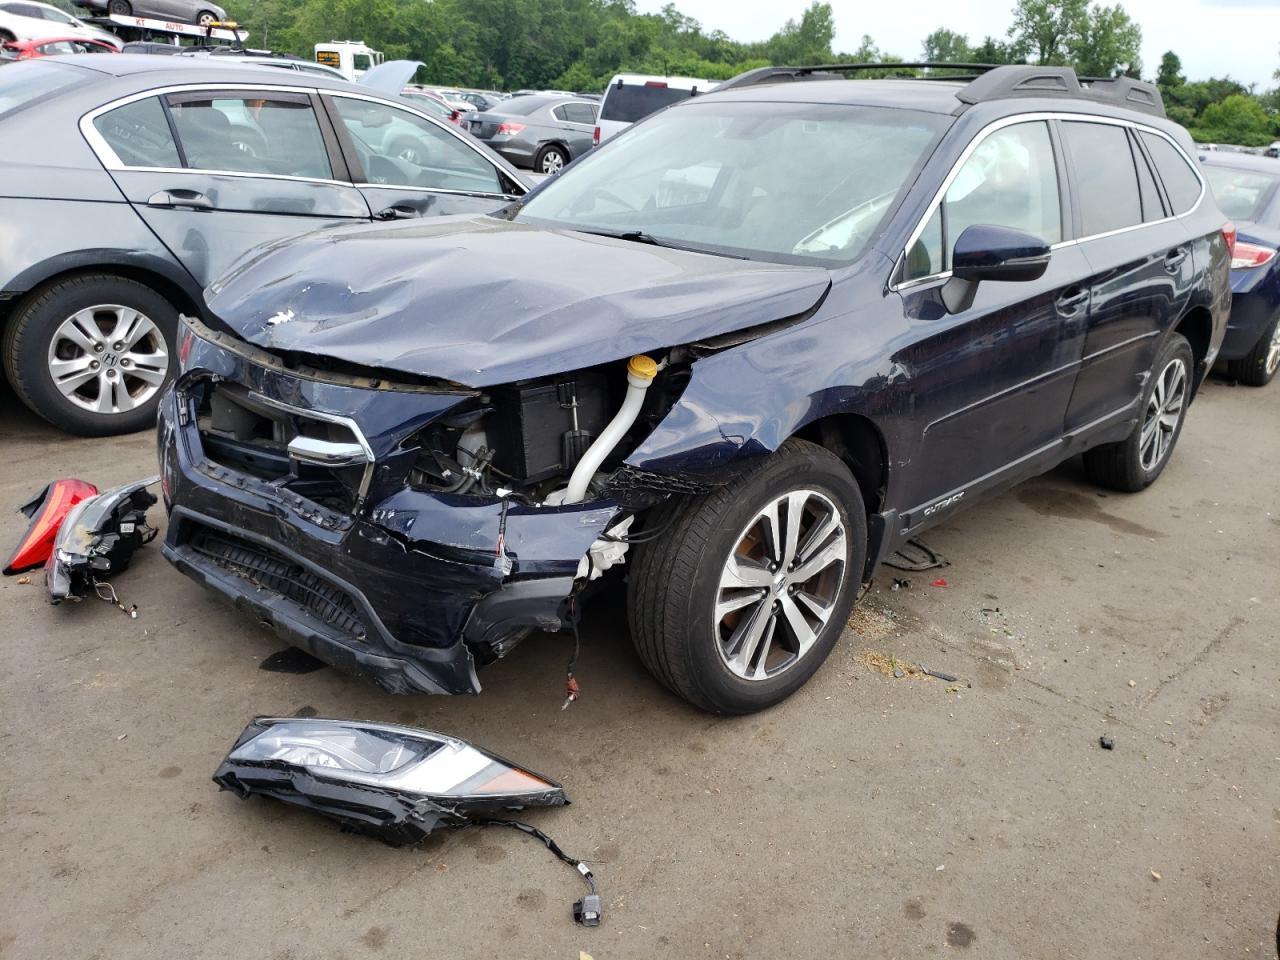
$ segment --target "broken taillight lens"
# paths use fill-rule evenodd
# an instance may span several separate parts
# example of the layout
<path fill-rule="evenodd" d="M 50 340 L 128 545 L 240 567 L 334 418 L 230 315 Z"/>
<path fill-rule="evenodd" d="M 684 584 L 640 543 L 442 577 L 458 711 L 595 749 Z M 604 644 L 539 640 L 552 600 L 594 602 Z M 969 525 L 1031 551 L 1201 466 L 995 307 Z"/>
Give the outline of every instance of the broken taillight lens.
<path fill-rule="evenodd" d="M 51 555 L 57 531 L 73 506 L 99 493 L 95 486 L 79 479 L 61 479 L 51 484 L 19 510 L 31 519 L 28 529 L 9 559 L 3 571 L 6 576 L 43 566 Z"/>
<path fill-rule="evenodd" d="M 1234 259 L 1237 240 L 1237 230 L 1233 222 L 1227 222 L 1222 226 L 1221 231 L 1223 237 L 1226 243 L 1229 257 Z"/>

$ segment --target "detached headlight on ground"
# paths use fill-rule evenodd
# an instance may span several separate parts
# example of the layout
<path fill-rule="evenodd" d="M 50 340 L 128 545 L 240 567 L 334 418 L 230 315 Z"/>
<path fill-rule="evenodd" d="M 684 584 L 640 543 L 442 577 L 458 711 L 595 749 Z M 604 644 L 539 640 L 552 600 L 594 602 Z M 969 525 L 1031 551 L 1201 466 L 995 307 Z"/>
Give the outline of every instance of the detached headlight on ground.
<path fill-rule="evenodd" d="M 587 884 L 589 893 L 573 905 L 574 920 L 589 927 L 600 924 L 601 907 L 591 870 L 583 863 L 567 855 L 548 835 L 533 826 L 488 814 L 531 806 L 557 806 L 569 803 L 561 785 L 454 737 L 404 726 L 338 719 L 258 718 L 248 724 L 212 778 L 222 787 L 245 797 L 256 793 L 311 810 L 340 822 L 345 829 L 376 836 L 394 845 L 418 842 L 435 829 L 474 826 L 506 826 L 538 838 L 558 858 L 573 867 Z"/>

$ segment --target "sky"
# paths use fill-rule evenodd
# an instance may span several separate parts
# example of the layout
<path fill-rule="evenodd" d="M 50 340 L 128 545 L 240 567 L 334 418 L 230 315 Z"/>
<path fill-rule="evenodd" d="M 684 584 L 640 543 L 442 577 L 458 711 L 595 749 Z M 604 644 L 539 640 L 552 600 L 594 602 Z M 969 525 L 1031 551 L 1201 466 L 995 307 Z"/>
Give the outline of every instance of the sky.
<path fill-rule="evenodd" d="M 1228 75 L 1244 84 L 1256 84 L 1259 92 L 1280 84 L 1271 76 L 1280 65 L 1280 0 L 1117 0 L 1143 29 L 1143 76 L 1153 77 L 1164 51 L 1172 49 L 1180 56 L 1188 80 Z M 986 35 L 1003 37 L 1010 23 L 1013 0 L 914 0 L 902 6 L 880 0 L 831 0 L 836 22 L 835 51 L 857 50 L 863 34 L 870 34 L 880 49 L 909 61 L 920 58 L 923 37 L 942 26 L 964 33 L 976 44 Z M 747 42 L 766 39 L 791 18 L 798 19 L 811 0 L 674 0 L 679 11 L 700 21 L 705 31 L 721 29 L 733 39 Z M 657 12 L 668 0 L 635 0 L 639 13 Z"/>

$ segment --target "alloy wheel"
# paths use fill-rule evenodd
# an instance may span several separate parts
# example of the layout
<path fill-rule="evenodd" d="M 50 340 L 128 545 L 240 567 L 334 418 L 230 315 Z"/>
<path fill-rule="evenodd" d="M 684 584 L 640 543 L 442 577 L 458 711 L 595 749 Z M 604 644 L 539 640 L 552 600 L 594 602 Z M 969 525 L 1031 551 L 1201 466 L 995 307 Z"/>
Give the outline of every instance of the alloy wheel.
<path fill-rule="evenodd" d="M 713 615 L 717 649 L 723 662 L 737 677 L 752 681 L 771 679 L 795 666 L 813 646 L 832 615 L 847 573 L 847 533 L 842 515 L 828 496 L 813 490 L 790 491 L 770 501 L 745 525 L 723 567 Z"/>
<path fill-rule="evenodd" d="M 152 320 L 136 309 L 120 305 L 99 305 L 80 310 L 68 317 L 55 331 L 48 350 L 48 371 L 55 386 L 64 397 L 81 408 L 99 414 L 124 413 L 150 401 L 164 384 L 169 365 L 168 349 L 162 332 Z"/>
<path fill-rule="evenodd" d="M 543 157 L 541 165 L 541 172 L 549 175 L 557 173 L 564 165 L 563 156 L 556 150 L 549 150 Z"/>
<path fill-rule="evenodd" d="M 1144 471 L 1151 472 L 1161 463 L 1169 451 L 1186 406 L 1188 379 L 1186 366 L 1182 358 L 1175 358 L 1168 363 L 1158 376 L 1148 401 L 1139 441 L 1139 460 Z"/>
<path fill-rule="evenodd" d="M 1273 329 L 1269 349 L 1265 359 L 1265 369 L 1267 376 L 1273 375 L 1280 367 L 1280 323 L 1277 323 Z"/>

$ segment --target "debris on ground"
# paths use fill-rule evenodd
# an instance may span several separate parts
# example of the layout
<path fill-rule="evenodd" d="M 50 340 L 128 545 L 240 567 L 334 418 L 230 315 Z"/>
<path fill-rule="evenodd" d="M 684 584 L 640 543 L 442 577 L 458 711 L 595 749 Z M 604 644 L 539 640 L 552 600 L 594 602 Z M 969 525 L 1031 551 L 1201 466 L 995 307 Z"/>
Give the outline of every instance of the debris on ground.
<path fill-rule="evenodd" d="M 98 494 L 98 488 L 80 479 L 66 478 L 52 482 L 17 510 L 31 521 L 27 530 L 2 569 L 5 575 L 13 575 L 44 566 L 52 553 L 56 535 L 65 518 L 77 504 Z M 20 583 L 29 582 L 25 577 Z"/>
<path fill-rule="evenodd" d="M 857 656 L 858 661 L 868 668 L 885 676 L 897 679 L 910 678 L 910 679 L 935 678 L 951 684 L 957 683 L 959 678 L 939 671 L 932 670 L 925 666 L 912 664 L 893 655 L 871 650 L 865 650 Z"/>
<path fill-rule="evenodd" d="M 257 794 L 299 806 L 337 821 L 344 831 L 372 835 L 393 846 L 416 844 L 437 829 L 495 826 L 517 830 L 541 841 L 557 858 L 574 868 L 588 887 L 588 894 L 573 904 L 572 917 L 582 926 L 598 926 L 603 913 L 593 874 L 586 864 L 567 855 L 549 835 L 529 824 L 492 815 L 538 806 L 562 806 L 569 802 L 560 784 L 452 736 L 400 725 L 322 718 L 256 718 L 247 725 L 213 776 L 214 782 L 244 798 Z"/>
<path fill-rule="evenodd" d="M 949 562 L 943 558 L 935 551 L 918 539 L 913 538 L 909 540 L 900 548 L 883 561 L 884 565 L 895 569 L 913 572 L 919 572 L 949 566 Z"/>
<path fill-rule="evenodd" d="M 941 680 L 948 683 L 955 683 L 960 679 L 956 676 L 933 670 L 922 664 L 919 667 L 921 674 Z"/>
<path fill-rule="evenodd" d="M 57 604 L 66 599 L 79 601 L 92 590 L 102 599 L 113 603 L 128 615 L 136 618 L 136 607 L 124 607 L 108 579 L 124 571 L 137 548 L 153 540 L 158 530 L 146 524 L 146 511 L 158 501 L 147 489 L 160 479 L 154 476 L 117 487 L 79 502 L 66 516 L 57 532 L 52 553 L 46 565 L 46 583 L 51 603 Z"/>
<path fill-rule="evenodd" d="M 1099 743 L 1102 749 L 1107 750 L 1114 750 L 1114 740 L 1111 736 L 1105 735 L 1099 736 Z"/>
<path fill-rule="evenodd" d="M 16 581 L 18 585 L 28 585 L 30 582 L 30 576 L 22 576 Z"/>
<path fill-rule="evenodd" d="M 1151 868 L 1150 872 L 1152 879 L 1157 882 L 1161 881 L 1162 877 L 1161 873 Z"/>
<path fill-rule="evenodd" d="M 945 588 L 949 586 L 948 581 L 944 578 L 939 578 L 932 581 L 931 586 Z"/>
<path fill-rule="evenodd" d="M 902 578 L 894 577 L 892 581 L 891 590 L 894 591 L 911 589 L 911 585 L 912 581 L 908 578 Z"/>

